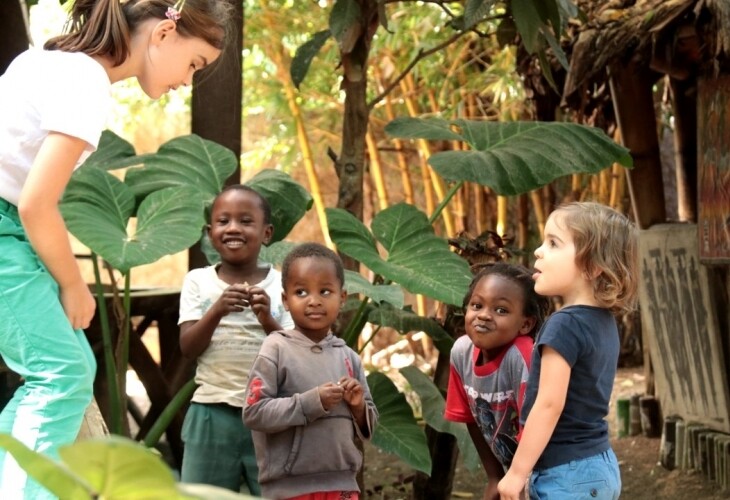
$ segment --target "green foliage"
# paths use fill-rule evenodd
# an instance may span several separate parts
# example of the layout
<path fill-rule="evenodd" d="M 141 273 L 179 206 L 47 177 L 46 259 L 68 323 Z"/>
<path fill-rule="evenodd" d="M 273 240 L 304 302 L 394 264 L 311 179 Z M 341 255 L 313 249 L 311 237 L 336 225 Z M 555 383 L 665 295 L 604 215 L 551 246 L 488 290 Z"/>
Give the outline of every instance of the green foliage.
<path fill-rule="evenodd" d="M 356 259 L 387 280 L 397 283 L 412 293 L 425 295 L 450 304 L 460 304 L 471 278 L 467 263 L 449 250 L 447 242 L 434 234 L 433 229 L 426 216 L 415 207 L 401 202 L 377 214 L 372 223 L 372 233 L 350 213 L 341 209 L 326 209 L 330 235 L 340 251 Z M 376 245 L 377 240 L 388 253 L 387 259 L 381 258 Z"/>
<path fill-rule="evenodd" d="M 412 409 L 406 400 L 404 395 L 400 393 L 391 380 L 385 375 L 379 372 L 373 372 L 366 378 L 379 414 L 379 423 L 375 430 L 372 440 L 373 444 L 386 452 L 395 454 L 410 466 L 427 474 L 431 474 L 431 460 L 427 445 L 425 434 L 415 420 Z"/>
<path fill-rule="evenodd" d="M 422 331 L 430 336 L 438 350 L 443 353 L 449 353 L 454 342 L 452 337 L 442 328 L 440 324 L 433 319 L 421 316 L 412 311 L 411 307 L 399 308 L 394 307 L 386 302 L 369 310 L 367 318 L 369 322 L 377 325 L 390 327 L 400 332 L 405 333 L 416 331 Z"/>
<path fill-rule="evenodd" d="M 126 172 L 125 181 L 134 192 L 138 201 L 150 194 L 168 187 L 183 186 L 196 189 L 203 202 L 208 205 L 220 190 L 224 183 L 237 169 L 237 159 L 232 151 L 212 141 L 206 140 L 194 134 L 175 138 L 163 144 L 155 155 L 147 155 L 143 160 L 142 168 L 133 168 Z"/>
<path fill-rule="evenodd" d="M 350 294 L 361 294 L 369 298 L 375 303 L 379 303 L 386 302 L 398 308 L 404 307 L 404 294 L 401 286 L 396 284 L 382 285 L 374 284 L 369 281 L 360 274 L 346 269 L 345 274 L 345 289 Z"/>
<path fill-rule="evenodd" d="M 203 206 L 196 189 L 181 186 L 166 188 L 151 194 L 142 201 L 137 211 L 137 222 L 135 231 L 127 230 L 135 207 L 133 191 L 127 185 L 101 170 L 87 168 L 79 170 L 67 192 L 67 197 L 61 208 L 69 230 L 83 243 L 100 255 L 123 274 L 127 274 L 132 267 L 151 263 L 166 255 L 172 254 L 188 248 L 200 238 L 200 228 L 203 224 Z"/>
<path fill-rule="evenodd" d="M 540 187 L 562 176 L 575 173 L 596 173 L 615 162 L 628 167 L 632 166 L 632 159 L 628 150 L 614 142 L 599 129 L 573 123 L 543 122 L 513 122 L 507 123 L 480 121 L 407 118 L 396 118 L 386 126 L 386 132 L 395 137 L 463 141 L 469 144 L 472 149 L 468 151 L 447 151 L 436 153 L 429 158 L 429 162 L 439 174 L 449 181 L 469 181 L 488 186 L 501 195 L 517 195 Z"/>
<path fill-rule="evenodd" d="M 24 444 L 7 434 L 0 434 L 0 447 L 6 449 L 26 472 L 55 495 L 65 500 L 89 500 L 97 498 L 107 498 L 116 500 L 149 498 L 160 499 L 201 499 L 252 498 L 207 485 L 197 485 L 177 484 L 171 471 L 157 454 L 132 440 L 116 436 L 78 442 L 60 448 L 61 462 L 56 462 L 45 456 L 28 448 Z"/>
<path fill-rule="evenodd" d="M 268 201 L 271 208 L 274 231 L 271 242 L 277 242 L 283 240 L 295 225 L 313 205 L 312 196 L 298 183 L 288 175 L 277 170 L 267 169 L 260 172 L 245 184 L 254 189 Z"/>
<path fill-rule="evenodd" d="M 330 30 L 324 30 L 314 34 L 311 39 L 297 49 L 291 64 L 290 73 L 294 86 L 298 89 L 301 83 L 308 72 L 312 61 L 314 57 L 321 49 L 324 44 L 331 36 Z"/>
<path fill-rule="evenodd" d="M 465 424 L 445 420 L 443 416 L 445 411 L 445 401 L 443 396 L 430 378 L 414 366 L 408 366 L 400 369 L 400 372 L 406 379 L 418 395 L 421 402 L 423 417 L 426 423 L 438 432 L 451 434 L 456 437 L 465 465 L 472 470 L 480 468 L 482 464 Z"/>

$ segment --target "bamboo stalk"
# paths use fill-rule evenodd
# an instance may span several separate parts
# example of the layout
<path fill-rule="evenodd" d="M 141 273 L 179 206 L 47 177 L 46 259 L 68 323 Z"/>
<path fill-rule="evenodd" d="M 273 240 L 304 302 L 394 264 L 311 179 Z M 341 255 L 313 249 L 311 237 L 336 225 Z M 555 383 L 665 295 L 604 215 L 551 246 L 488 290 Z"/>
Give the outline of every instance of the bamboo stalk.
<path fill-rule="evenodd" d="M 309 138 L 305 127 L 295 88 L 288 70 L 291 65 L 291 60 L 279 37 L 273 36 L 270 43 L 261 46 L 268 56 L 276 64 L 276 76 L 284 91 L 287 103 L 296 127 L 297 139 L 300 148 L 309 186 L 325 244 L 330 248 L 334 250 L 334 245 L 330 238 L 325 210 L 325 205 L 322 195 L 318 176 L 316 170 Z M 275 27 L 279 21 L 273 18 L 276 14 L 265 8 L 263 18 L 270 29 L 275 33 Z"/>
<path fill-rule="evenodd" d="M 389 204 L 381 166 L 380 155 L 371 130 L 369 130 L 366 135 L 366 142 L 369 154 L 369 167 L 371 175 L 375 188 L 378 202 L 378 206 L 381 211 L 388 208 Z"/>
<path fill-rule="evenodd" d="M 446 189 L 443 181 L 430 166 L 427 161 L 431 154 L 430 146 L 426 140 L 418 138 L 417 142 L 418 148 L 421 155 L 424 182 L 424 186 L 432 185 L 435 194 L 439 200 L 443 200 L 446 193 Z M 412 75 L 410 73 L 402 82 L 405 87 L 405 91 L 404 100 L 408 109 L 410 116 L 415 117 L 419 115 L 419 111 L 413 95 L 415 91 L 415 86 Z M 448 210 L 444 210 L 441 214 L 446 228 L 447 235 L 454 235 L 454 225 L 452 216 Z M 433 211 L 429 209 L 429 214 Z"/>
<path fill-rule="evenodd" d="M 475 209 L 475 218 L 476 234 L 482 234 L 485 229 L 485 221 L 486 213 L 485 215 L 484 195 L 481 184 L 472 184 L 473 198 L 473 205 Z"/>
<path fill-rule="evenodd" d="M 546 219 L 545 203 L 544 200 L 543 193 L 541 189 L 537 189 L 530 192 L 530 197 L 532 201 L 533 208 L 540 233 L 540 238 L 544 234 Z"/>
<path fill-rule="evenodd" d="M 396 156 L 398 166 L 401 176 L 401 181 L 404 192 L 404 198 L 406 202 L 412 205 L 414 204 L 413 186 L 408 165 L 404 151 L 404 143 L 399 139 L 393 139 L 393 143 L 397 151 Z M 385 105 L 386 115 L 389 121 L 391 121 L 396 117 L 393 110 L 392 99 L 389 93 L 385 98 Z"/>
<path fill-rule="evenodd" d="M 497 222 L 496 229 L 499 236 L 506 235 L 507 225 L 508 197 L 503 196 L 497 196 Z"/>

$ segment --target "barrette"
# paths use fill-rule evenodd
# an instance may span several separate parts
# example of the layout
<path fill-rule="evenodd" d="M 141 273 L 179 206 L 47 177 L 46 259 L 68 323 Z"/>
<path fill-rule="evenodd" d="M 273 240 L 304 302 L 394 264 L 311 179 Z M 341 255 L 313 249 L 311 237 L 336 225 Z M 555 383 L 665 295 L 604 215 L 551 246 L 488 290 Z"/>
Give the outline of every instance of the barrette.
<path fill-rule="evenodd" d="M 176 22 L 181 18 L 181 15 L 179 11 L 173 7 L 168 7 L 166 12 L 165 15 L 167 18 Z"/>
<path fill-rule="evenodd" d="M 165 15 L 168 19 L 173 20 L 175 23 L 181 19 L 181 14 L 186 0 L 179 0 L 175 5 L 167 8 Z"/>

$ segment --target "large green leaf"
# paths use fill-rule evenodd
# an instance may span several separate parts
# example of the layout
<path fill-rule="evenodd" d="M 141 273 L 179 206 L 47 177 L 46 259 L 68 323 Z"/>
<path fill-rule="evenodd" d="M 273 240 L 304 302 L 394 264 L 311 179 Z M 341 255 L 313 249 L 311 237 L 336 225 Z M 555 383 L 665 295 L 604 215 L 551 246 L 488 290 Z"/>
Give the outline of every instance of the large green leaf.
<path fill-rule="evenodd" d="M 82 166 L 85 168 L 91 167 L 106 170 L 112 170 L 137 165 L 141 165 L 149 155 L 136 155 L 133 145 L 111 131 L 105 129 L 102 133 L 97 150 L 88 157 Z"/>
<path fill-rule="evenodd" d="M 297 245 L 296 243 L 287 241 L 278 241 L 268 246 L 262 246 L 260 251 L 259 258 L 261 261 L 269 263 L 275 266 L 280 267 L 288 253 Z"/>
<path fill-rule="evenodd" d="M 371 309 L 368 314 L 368 321 L 375 324 L 393 328 L 402 334 L 406 334 L 415 331 L 422 331 L 431 337 L 435 345 L 441 353 L 448 353 L 453 345 L 454 340 L 437 322 L 430 318 L 420 316 L 409 309 L 396 309 L 389 304 L 385 303 Z"/>
<path fill-rule="evenodd" d="M 104 438 L 81 441 L 65 447 L 60 450 L 61 457 L 68 467 L 86 480 L 98 494 L 99 498 L 151 498 L 180 498 L 174 477 L 168 467 L 159 456 L 144 446 L 132 440 L 118 436 L 109 436 Z"/>
<path fill-rule="evenodd" d="M 425 434 L 414 418 L 412 410 L 404 396 L 387 376 L 379 372 L 373 372 L 366 377 L 375 404 L 379 413 L 379 422 L 375 430 L 372 440 L 373 444 L 384 451 L 395 455 L 402 459 L 405 463 L 417 470 L 430 474 L 432 465 Z"/>
<path fill-rule="evenodd" d="M 331 34 L 329 29 L 316 33 L 306 42 L 297 49 L 291 62 L 290 71 L 291 78 L 297 90 L 308 72 L 309 68 L 314 57 L 321 49 L 325 42 L 330 38 Z"/>
<path fill-rule="evenodd" d="M 271 207 L 274 232 L 271 242 L 279 241 L 286 237 L 294 226 L 312 206 L 313 198 L 301 185 L 284 172 L 272 169 L 264 169 L 247 182 L 246 185 L 254 189 L 267 199 Z"/>
<path fill-rule="evenodd" d="M 431 379 L 415 366 L 407 366 L 398 370 L 408 381 L 410 385 L 418 395 L 421 401 L 423 417 L 427 424 L 438 432 L 451 434 L 456 437 L 465 465 L 472 471 L 481 468 L 481 461 L 465 424 L 446 420 L 443 416 L 445 409 L 445 400 L 441 393 Z"/>
<path fill-rule="evenodd" d="M 449 250 L 447 241 L 434 234 L 433 229 L 426 216 L 415 207 L 401 202 L 377 214 L 372 223 L 373 234 L 349 212 L 341 209 L 326 208 L 330 235 L 340 251 L 361 262 L 374 272 L 416 294 L 422 294 L 449 304 L 461 304 L 471 278 L 468 263 Z M 376 237 L 388 253 L 387 260 L 381 258 L 375 243 Z"/>
<path fill-rule="evenodd" d="M 188 248 L 200 238 L 200 228 L 204 225 L 202 204 L 197 190 L 187 187 L 171 187 L 153 193 L 144 199 L 138 210 L 136 230 L 128 232 L 128 223 L 133 207 L 133 195 L 128 187 L 116 180 L 98 184 L 94 196 L 83 202 L 74 197 L 72 201 L 63 203 L 61 209 L 69 229 L 79 240 L 125 275 L 133 267 L 154 262 L 162 256 L 175 253 Z M 95 169 L 89 169 L 88 175 L 114 177 Z"/>
<path fill-rule="evenodd" d="M 545 122 L 511 122 L 507 123 L 480 121 L 407 118 L 398 118 L 387 124 L 386 131 L 391 135 L 402 138 L 421 138 L 429 140 L 454 140 L 467 142 L 473 149 L 468 151 L 449 151 L 437 153 L 430 157 L 429 162 L 439 174 L 448 180 L 473 182 L 488 186 L 501 195 L 515 195 L 527 192 L 547 184 L 559 177 L 576 173 L 595 173 L 616 162 L 630 168 L 633 164 L 629 151 L 616 143 L 597 128 L 569 123 Z"/>
<path fill-rule="evenodd" d="M 94 168 L 79 168 L 72 176 L 71 180 L 67 186 L 62 199 L 61 210 L 68 224 L 75 225 L 74 217 L 68 218 L 69 207 L 78 204 L 90 205 L 97 208 L 98 213 L 93 216 L 99 227 L 95 228 L 98 232 L 113 233 L 117 227 L 126 227 L 127 221 L 134 211 L 135 201 L 133 192 L 121 181 L 116 177 L 100 169 Z M 90 214 L 79 214 L 85 218 Z"/>
<path fill-rule="evenodd" d="M 345 290 L 350 294 L 361 294 L 367 296 L 376 303 L 385 302 L 389 303 L 398 308 L 403 307 L 404 301 L 404 296 L 402 288 L 397 285 L 381 285 L 373 284 L 360 274 L 353 271 L 345 270 Z"/>
<path fill-rule="evenodd" d="M 6 434 L 0 434 L 0 448 L 7 450 L 26 473 L 58 497 L 70 500 L 87 500 L 92 498 L 93 491 L 92 486 L 76 473 L 63 464 L 54 461 L 42 454 L 32 450 L 10 435 Z"/>
<path fill-rule="evenodd" d="M 207 205 L 220 190 L 224 183 L 236 170 L 238 163 L 235 155 L 231 150 L 212 141 L 206 140 L 194 134 L 173 139 L 163 144 L 155 154 L 147 156 L 143 167 L 131 169 L 126 173 L 125 181 L 133 190 L 138 201 L 149 194 L 167 187 L 184 186 L 198 190 Z"/>

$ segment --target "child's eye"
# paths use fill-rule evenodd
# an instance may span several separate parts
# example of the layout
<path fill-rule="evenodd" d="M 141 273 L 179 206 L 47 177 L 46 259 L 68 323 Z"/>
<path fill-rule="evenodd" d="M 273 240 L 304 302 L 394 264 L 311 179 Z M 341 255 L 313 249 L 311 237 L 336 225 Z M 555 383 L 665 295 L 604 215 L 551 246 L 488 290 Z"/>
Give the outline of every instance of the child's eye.
<path fill-rule="evenodd" d="M 481 304 L 477 303 L 473 303 L 469 304 L 469 307 L 474 310 L 478 310 L 482 308 Z"/>
<path fill-rule="evenodd" d="M 228 223 L 228 219 L 220 218 L 219 220 L 218 218 L 216 222 L 220 225 L 224 225 Z"/>
<path fill-rule="evenodd" d="M 494 310 L 499 314 L 506 314 L 509 312 L 506 308 L 502 307 L 498 307 Z"/>
<path fill-rule="evenodd" d="M 295 291 L 295 295 L 298 297 L 303 297 L 307 295 L 307 294 L 306 290 L 302 289 L 298 289 L 296 290 Z"/>
<path fill-rule="evenodd" d="M 326 297 L 332 294 L 331 290 L 325 289 L 324 288 L 321 292 L 321 295 Z"/>

